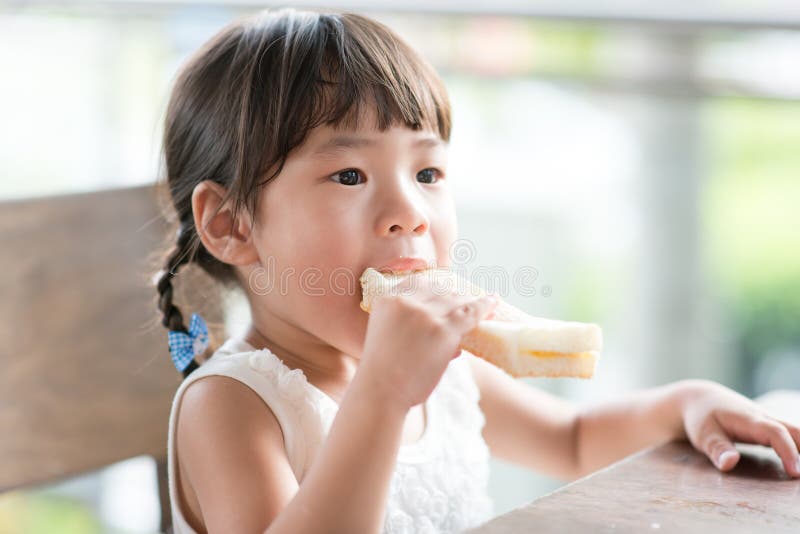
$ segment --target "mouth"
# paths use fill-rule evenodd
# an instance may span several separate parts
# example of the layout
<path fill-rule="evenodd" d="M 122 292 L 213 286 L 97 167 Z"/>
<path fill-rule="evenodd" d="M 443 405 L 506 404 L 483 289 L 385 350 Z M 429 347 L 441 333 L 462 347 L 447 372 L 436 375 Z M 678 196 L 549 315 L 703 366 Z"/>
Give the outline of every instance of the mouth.
<path fill-rule="evenodd" d="M 418 257 L 399 257 L 375 269 L 384 274 L 402 274 L 417 271 L 427 270 L 431 266 L 431 262 Z"/>

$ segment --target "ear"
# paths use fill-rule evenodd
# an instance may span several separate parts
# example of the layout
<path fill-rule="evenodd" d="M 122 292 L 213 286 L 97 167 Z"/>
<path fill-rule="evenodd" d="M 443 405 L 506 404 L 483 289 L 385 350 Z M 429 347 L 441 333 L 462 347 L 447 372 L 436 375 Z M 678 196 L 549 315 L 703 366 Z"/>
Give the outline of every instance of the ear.
<path fill-rule="evenodd" d="M 246 212 L 240 212 L 236 220 L 233 220 L 232 209 L 229 202 L 221 206 L 226 191 L 224 187 L 210 180 L 205 180 L 194 187 L 191 201 L 195 225 L 201 241 L 209 253 L 224 263 L 241 266 L 250 264 L 258 261 L 257 251 L 252 242 L 252 230 L 251 221 Z"/>

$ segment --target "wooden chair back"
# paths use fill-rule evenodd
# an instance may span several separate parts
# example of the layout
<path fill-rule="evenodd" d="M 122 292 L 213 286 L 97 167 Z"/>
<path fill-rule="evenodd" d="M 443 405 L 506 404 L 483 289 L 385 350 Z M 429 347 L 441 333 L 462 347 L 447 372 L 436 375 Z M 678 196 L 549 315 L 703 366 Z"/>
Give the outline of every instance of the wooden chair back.
<path fill-rule="evenodd" d="M 154 186 L 145 186 L 45 198 L 0 202 L 0 437 L 0 492 L 48 482 L 52 482 L 140 455 L 150 455 L 157 461 L 162 509 L 162 532 L 171 524 L 166 471 L 168 421 L 172 398 L 182 378 L 170 360 L 165 329 L 161 326 L 151 274 L 154 257 L 169 237 L 168 225 L 162 216 Z M 198 268 L 188 268 L 189 276 L 175 278 L 176 299 L 186 299 L 195 283 L 204 287 L 203 299 L 189 298 L 210 324 L 221 325 L 222 312 L 211 284 L 203 284 Z"/>

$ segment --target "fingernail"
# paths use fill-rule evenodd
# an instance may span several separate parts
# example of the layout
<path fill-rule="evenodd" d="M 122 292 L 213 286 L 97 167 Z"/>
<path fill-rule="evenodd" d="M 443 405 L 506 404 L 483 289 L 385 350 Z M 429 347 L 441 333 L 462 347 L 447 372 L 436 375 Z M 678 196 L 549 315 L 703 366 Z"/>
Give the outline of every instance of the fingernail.
<path fill-rule="evenodd" d="M 732 457 L 736 454 L 733 452 L 728 450 L 720 454 L 718 458 L 718 468 L 722 468 L 725 462 L 728 457 Z"/>
<path fill-rule="evenodd" d="M 799 477 L 800 475 L 800 456 L 799 454 L 795 461 L 795 471 Z"/>

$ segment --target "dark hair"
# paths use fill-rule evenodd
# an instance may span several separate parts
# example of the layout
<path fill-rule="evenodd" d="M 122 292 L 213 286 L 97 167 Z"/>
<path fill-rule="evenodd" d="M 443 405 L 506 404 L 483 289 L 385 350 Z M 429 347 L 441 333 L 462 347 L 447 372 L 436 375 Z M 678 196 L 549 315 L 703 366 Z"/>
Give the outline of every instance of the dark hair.
<path fill-rule="evenodd" d="M 288 8 L 277 10 L 265 10 L 227 25 L 188 59 L 176 78 L 166 112 L 163 145 L 166 184 L 158 184 L 168 190 L 177 232 L 176 240 L 161 262 L 163 268 L 157 273 L 158 307 L 163 315 L 162 325 L 170 330 L 187 331 L 180 311 L 173 301 L 172 279 L 183 264 L 195 263 L 214 279 L 229 287 L 239 284 L 234 267 L 218 260 L 203 247 L 196 230 L 190 198 L 196 185 L 205 180 L 212 180 L 227 190 L 221 205 L 229 202 L 234 219 L 244 207 L 257 223 L 258 219 L 258 192 L 281 172 L 289 152 L 303 142 L 311 129 L 321 125 L 358 128 L 368 105 L 376 109 L 376 126 L 381 132 L 398 123 L 414 129 L 432 129 L 446 142 L 450 139 L 451 120 L 449 102 L 445 86 L 432 67 L 392 30 L 380 23 L 358 14 L 302 11 Z M 187 376 L 197 366 L 195 362 L 183 372 Z"/>

